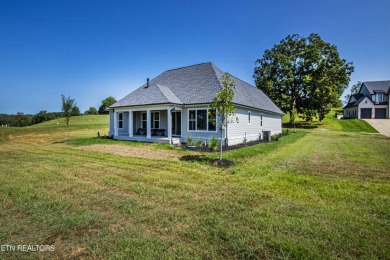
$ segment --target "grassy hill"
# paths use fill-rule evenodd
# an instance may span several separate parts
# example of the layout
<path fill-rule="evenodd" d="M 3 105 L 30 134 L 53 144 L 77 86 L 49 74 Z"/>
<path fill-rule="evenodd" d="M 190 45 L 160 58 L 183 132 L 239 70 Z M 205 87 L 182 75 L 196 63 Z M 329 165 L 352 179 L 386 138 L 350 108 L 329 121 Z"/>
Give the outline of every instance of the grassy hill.
<path fill-rule="evenodd" d="M 333 131 L 355 132 L 376 133 L 378 131 L 365 121 L 358 119 L 338 119 L 334 117 L 335 113 L 342 114 L 342 109 L 332 109 L 332 111 L 325 116 L 324 120 L 320 123 L 318 119 L 313 119 L 313 121 L 307 122 L 300 118 L 296 119 L 296 127 L 301 128 L 316 128 L 325 129 Z M 286 124 L 289 122 L 290 118 L 289 114 L 285 114 L 282 120 L 286 127 L 291 128 Z"/>
<path fill-rule="evenodd" d="M 20 136 L 24 135 L 25 138 L 30 138 L 30 140 L 37 139 L 39 142 L 46 138 L 52 137 L 57 138 L 56 140 L 62 136 L 65 138 L 72 138 L 90 136 L 97 136 L 98 130 L 103 135 L 108 135 L 109 119 L 108 115 L 90 115 L 86 116 L 81 116 L 71 117 L 69 124 L 67 127 L 64 117 L 34 125 L 25 127 L 4 127 L 0 128 L 0 142 L 14 136 Z"/>
<path fill-rule="evenodd" d="M 25 128 L 0 128 L 0 136 L 4 137 L 0 145 L 0 244 L 32 244 L 55 245 L 54 252 L 0 252 L 0 258 L 30 259 L 35 258 L 175 258 L 294 258 L 299 259 L 346 258 L 385 259 L 390 257 L 390 208 L 390 178 L 389 169 L 390 139 L 380 135 L 361 134 L 363 127 L 347 127 L 338 132 L 335 119 L 327 118 L 318 128 L 324 127 L 330 131 L 318 131 L 314 129 L 299 129 L 276 142 L 266 143 L 226 152 L 225 156 L 235 162 L 231 168 L 212 167 L 208 161 L 218 154 L 188 152 L 162 145 L 136 143 L 95 138 L 97 131 L 106 133 L 108 129 L 108 116 L 84 116 L 72 118 L 68 128 L 61 119 Z"/>

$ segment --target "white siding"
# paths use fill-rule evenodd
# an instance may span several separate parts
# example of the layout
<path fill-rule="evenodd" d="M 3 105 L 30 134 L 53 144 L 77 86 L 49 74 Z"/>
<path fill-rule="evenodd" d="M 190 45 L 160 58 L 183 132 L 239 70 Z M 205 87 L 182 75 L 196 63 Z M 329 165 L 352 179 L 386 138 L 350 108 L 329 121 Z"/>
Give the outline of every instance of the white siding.
<path fill-rule="evenodd" d="M 119 123 L 118 126 L 118 133 L 119 135 L 123 134 L 121 135 L 128 134 L 129 132 L 129 128 L 128 130 L 129 124 L 129 113 L 127 112 L 117 112 L 119 113 L 123 113 L 123 127 L 121 128 L 119 128 Z M 119 119 L 119 115 L 117 118 Z"/>
<path fill-rule="evenodd" d="M 358 118 L 360 115 L 360 111 L 357 106 L 353 107 L 352 107 L 344 109 L 344 118 Z"/>
<path fill-rule="evenodd" d="M 243 143 L 246 139 L 246 141 L 250 141 L 259 140 L 259 138 L 262 138 L 262 131 L 271 131 L 272 135 L 282 132 L 281 119 L 281 115 L 278 115 L 245 108 L 238 108 L 236 112 L 236 116 L 238 117 L 238 123 L 232 123 L 228 125 L 228 141 L 229 145 L 233 145 Z M 249 124 L 248 120 L 248 114 L 249 110 L 251 113 L 251 119 Z M 260 122 L 261 120 L 261 114 L 263 115 L 262 126 Z"/>
<path fill-rule="evenodd" d="M 242 143 L 246 137 L 246 141 L 258 140 L 263 130 L 270 130 L 272 135 L 282 132 L 281 121 L 281 115 L 250 109 L 239 107 L 236 114 L 239 119 L 238 123 L 230 123 L 227 128 L 229 145 L 232 145 Z M 182 118 L 181 119 L 181 141 L 186 142 L 187 138 L 191 136 L 195 143 L 199 140 L 201 140 L 208 143 L 210 138 L 215 137 L 219 140 L 220 138 L 220 127 L 216 126 L 216 131 L 190 131 L 188 121 L 188 109 L 207 109 L 208 105 L 200 105 L 198 106 L 183 107 L 181 111 Z M 137 129 L 141 127 L 141 111 L 147 107 L 133 112 L 133 125 L 134 135 L 137 131 Z M 128 134 L 128 125 L 129 127 L 128 118 L 128 111 L 123 109 L 124 117 L 123 129 L 118 129 L 118 134 Z M 160 128 L 167 129 L 167 110 L 160 110 Z M 114 113 L 110 110 L 110 135 L 114 135 Z M 251 123 L 248 125 L 248 111 L 251 111 Z M 260 114 L 263 114 L 263 122 L 262 127 L 260 124 Z M 159 111 L 157 110 L 150 109 L 153 111 Z M 226 138 L 224 134 L 223 139 Z"/>
<path fill-rule="evenodd" d="M 160 129 L 164 129 L 166 130 L 166 134 L 168 134 L 168 131 L 167 126 L 168 128 L 167 122 L 168 124 L 167 119 L 167 110 L 158 111 L 160 112 Z"/>
<path fill-rule="evenodd" d="M 228 137 L 228 144 L 233 145 L 238 144 L 244 142 L 244 140 L 249 141 L 258 140 L 263 130 L 270 130 L 272 135 L 282 132 L 281 119 L 281 115 L 272 114 L 267 112 L 262 112 L 252 109 L 238 108 L 236 112 L 239 122 L 237 123 L 232 123 L 228 125 L 227 133 Z M 182 111 L 182 141 L 185 142 L 190 135 L 195 142 L 200 139 L 200 140 L 208 142 L 209 139 L 214 136 L 218 139 L 220 139 L 220 127 L 217 127 L 217 132 L 206 132 L 188 131 L 188 110 L 193 108 L 186 107 Z M 248 114 L 249 110 L 251 113 L 251 123 L 248 123 Z M 263 123 L 261 127 L 260 120 L 260 114 L 264 115 L 263 116 Z"/>
<path fill-rule="evenodd" d="M 206 104 L 205 106 L 199 107 L 183 107 L 181 113 L 182 111 L 182 122 L 181 137 L 182 142 L 186 142 L 187 138 L 191 136 L 195 143 L 199 140 L 201 140 L 208 143 L 209 139 L 213 137 L 213 136 L 219 139 L 220 139 L 220 131 L 219 127 L 216 127 L 217 131 L 207 132 L 209 131 L 201 131 L 203 132 L 197 131 L 189 131 L 188 116 L 188 110 L 191 109 L 207 109 L 208 107 Z"/>

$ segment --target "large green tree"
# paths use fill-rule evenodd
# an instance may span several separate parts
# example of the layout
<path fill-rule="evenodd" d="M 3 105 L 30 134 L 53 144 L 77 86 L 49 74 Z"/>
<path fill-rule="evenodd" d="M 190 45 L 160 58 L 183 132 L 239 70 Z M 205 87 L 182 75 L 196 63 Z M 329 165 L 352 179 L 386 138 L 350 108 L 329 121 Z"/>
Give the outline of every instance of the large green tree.
<path fill-rule="evenodd" d="M 72 111 L 76 105 L 75 100 L 76 99 L 71 99 L 71 97 L 66 97 L 63 95 L 61 95 L 62 105 L 61 104 L 61 109 L 65 118 L 65 119 L 67 126 L 69 125 L 69 121 L 71 116 L 72 116 Z"/>
<path fill-rule="evenodd" d="M 46 110 L 41 110 L 43 111 L 40 111 L 36 114 L 33 116 L 32 121 L 33 124 L 37 124 L 42 122 L 50 120 L 48 118 L 48 114 Z"/>
<path fill-rule="evenodd" d="M 71 116 L 79 116 L 81 115 L 80 110 L 78 106 L 74 105 L 71 110 Z"/>
<path fill-rule="evenodd" d="M 296 34 L 288 36 L 270 50 L 266 50 L 262 58 L 257 60 L 254 72 L 254 77 L 256 82 L 256 86 L 266 93 L 283 111 L 290 114 L 290 122 L 292 123 L 294 119 L 293 113 L 295 111 L 307 120 L 311 120 L 314 116 L 318 116 L 321 121 L 324 118 L 325 114 L 329 112 L 332 106 L 335 105 L 350 81 L 350 76 L 354 70 L 352 62 L 348 62 L 340 57 L 336 46 L 324 41 L 316 34 L 312 34 L 306 38 Z"/>
<path fill-rule="evenodd" d="M 238 122 L 238 118 L 235 115 L 236 109 L 233 104 L 234 94 L 234 89 L 235 81 L 231 77 L 229 73 L 226 73 L 221 76 L 222 89 L 218 92 L 210 105 L 211 110 L 209 110 L 209 118 L 211 118 L 211 122 L 216 125 L 220 126 L 221 137 L 220 140 L 220 161 L 222 160 L 223 148 L 222 149 L 223 143 L 223 134 L 228 125 L 233 122 Z M 227 146 L 227 139 L 226 137 L 225 142 Z"/>
<path fill-rule="evenodd" d="M 27 126 L 31 124 L 31 117 L 27 117 L 23 112 L 17 112 L 17 113 L 13 118 L 11 125 L 15 127 L 20 127 Z"/>
<path fill-rule="evenodd" d="M 108 112 L 104 110 L 116 102 L 115 98 L 111 96 L 108 97 L 101 101 L 103 102 L 99 108 L 98 113 L 101 114 L 108 114 Z"/>
<path fill-rule="evenodd" d="M 98 112 L 95 107 L 91 106 L 87 111 L 86 110 L 84 114 L 89 115 L 97 115 L 98 113 Z"/>

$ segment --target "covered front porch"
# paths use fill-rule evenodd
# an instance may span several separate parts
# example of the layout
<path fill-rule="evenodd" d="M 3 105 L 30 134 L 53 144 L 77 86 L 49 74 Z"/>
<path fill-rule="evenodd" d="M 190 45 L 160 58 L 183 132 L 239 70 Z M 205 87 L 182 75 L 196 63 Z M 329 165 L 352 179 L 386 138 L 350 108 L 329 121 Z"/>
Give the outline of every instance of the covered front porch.
<path fill-rule="evenodd" d="M 147 142 L 175 143 L 180 142 L 181 132 L 181 108 L 177 108 L 172 106 L 161 108 L 144 108 L 122 109 L 116 109 L 113 113 L 113 121 L 114 129 L 113 138 L 120 140 L 127 140 Z"/>

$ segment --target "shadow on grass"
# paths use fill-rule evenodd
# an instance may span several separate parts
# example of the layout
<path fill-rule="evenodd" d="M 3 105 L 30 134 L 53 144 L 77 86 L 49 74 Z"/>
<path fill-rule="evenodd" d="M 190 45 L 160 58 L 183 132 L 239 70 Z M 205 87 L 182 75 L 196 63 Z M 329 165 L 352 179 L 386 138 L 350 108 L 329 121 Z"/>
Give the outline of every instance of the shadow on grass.
<path fill-rule="evenodd" d="M 180 157 L 180 160 L 183 161 L 197 162 L 210 165 L 222 167 L 226 168 L 231 166 L 234 165 L 233 161 L 228 160 L 224 159 L 221 161 L 218 159 L 211 159 L 208 157 L 204 155 L 187 155 Z"/>
<path fill-rule="evenodd" d="M 185 156 L 181 156 L 180 159 L 182 161 L 198 162 L 203 163 L 211 163 L 212 160 L 204 155 L 183 155 Z"/>
<path fill-rule="evenodd" d="M 317 122 L 296 122 L 295 124 L 295 128 L 306 129 L 313 129 L 317 128 L 322 125 L 321 124 Z M 294 128 L 294 125 L 290 123 L 283 123 L 282 126 L 284 128 Z"/>
<path fill-rule="evenodd" d="M 108 145 L 115 144 L 128 145 L 132 146 L 145 145 L 145 143 L 133 141 L 117 140 L 110 138 L 106 136 L 102 136 L 100 137 L 96 137 L 78 138 L 61 141 L 58 143 L 62 142 L 72 146 L 85 146 L 99 144 L 104 144 Z"/>
<path fill-rule="evenodd" d="M 73 139 L 69 139 L 65 140 L 57 141 L 53 142 L 53 144 L 59 144 L 66 143 L 72 140 Z"/>

